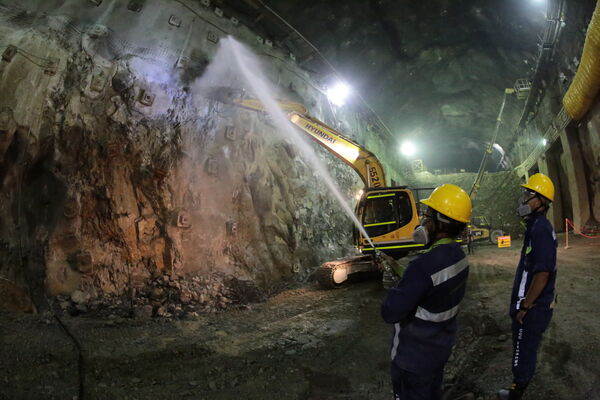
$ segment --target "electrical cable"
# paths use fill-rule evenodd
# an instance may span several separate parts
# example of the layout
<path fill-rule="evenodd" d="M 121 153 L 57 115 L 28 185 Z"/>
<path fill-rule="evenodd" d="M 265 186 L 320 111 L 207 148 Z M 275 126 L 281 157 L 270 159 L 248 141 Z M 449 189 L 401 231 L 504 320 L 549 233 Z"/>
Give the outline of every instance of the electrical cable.
<path fill-rule="evenodd" d="M 42 57 L 36 55 L 20 47 L 16 46 L 13 46 L 19 50 L 19 52 L 24 53 L 35 58 L 37 58 L 45 61 L 49 61 L 49 59 Z"/>
<path fill-rule="evenodd" d="M 57 314 L 52 311 L 53 316 L 66 335 L 72 340 L 76 347 L 78 355 L 78 362 L 77 362 L 79 382 L 78 391 L 78 400 L 84 400 L 84 384 L 85 378 L 84 371 L 85 373 L 84 365 L 84 361 L 82 349 L 81 345 L 77 339 L 70 331 L 67 327 L 57 315 Z"/>
<path fill-rule="evenodd" d="M 27 51 L 20 47 L 14 45 L 10 45 L 17 49 L 17 54 L 19 54 L 26 59 L 35 65 L 40 67 L 43 68 L 48 68 L 49 64 L 52 60 L 44 57 L 38 56 L 28 51 Z M 42 61 L 46 61 L 46 64 L 41 64 L 37 61 L 29 57 L 32 57 Z M 8 48 L 9 46 L 4 45 L 0 45 L 0 48 Z"/>
<path fill-rule="evenodd" d="M 298 73 L 298 72 L 286 67 L 285 69 L 298 77 L 307 84 L 317 91 L 323 95 L 326 95 L 325 91 L 324 91 L 313 83 Z M 282 58 L 272 54 L 262 52 L 258 55 L 263 56 L 270 57 L 278 60 L 286 64 L 286 60 Z"/>
<path fill-rule="evenodd" d="M 320 52 L 318 48 L 281 16 L 261 0 L 255 0 L 284 24 L 301 39 L 313 50 L 340 81 L 345 81 L 342 76 L 328 59 Z M 360 94 L 361 93 L 355 93 L 363 105 L 368 109 L 381 125 L 389 136 L 394 140 L 396 140 L 396 138 L 388 127 L 379 116 Z"/>
<path fill-rule="evenodd" d="M 49 65 L 45 65 L 41 64 L 30 58 L 29 57 L 29 56 L 20 52 L 19 53 L 22 57 L 26 59 L 35 65 L 40 67 L 43 68 L 47 68 L 48 66 Z"/>
<path fill-rule="evenodd" d="M 178 3 L 196 15 L 196 16 L 215 28 L 224 33 L 229 35 L 230 33 L 225 30 L 217 25 L 213 23 L 209 20 L 201 15 L 195 10 L 189 6 L 181 0 L 174 0 Z"/>

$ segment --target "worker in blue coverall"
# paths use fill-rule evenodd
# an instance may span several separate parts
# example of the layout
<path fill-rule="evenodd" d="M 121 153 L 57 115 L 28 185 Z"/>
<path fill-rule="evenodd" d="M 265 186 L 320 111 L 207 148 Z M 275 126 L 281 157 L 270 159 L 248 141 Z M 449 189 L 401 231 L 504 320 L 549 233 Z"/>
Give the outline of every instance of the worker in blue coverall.
<path fill-rule="evenodd" d="M 417 399 L 436 400 L 442 398 L 443 368 L 449 357 L 454 344 L 457 328 L 456 318 L 460 304 L 464 296 L 469 268 L 467 259 L 459 244 L 455 240 L 464 230 L 471 214 L 471 200 L 465 191 L 455 185 L 445 184 L 435 189 L 427 200 L 420 201 L 428 207 L 413 235 L 413 240 L 430 248 L 427 252 L 418 256 L 409 263 L 400 282 L 389 290 L 381 308 L 382 318 L 388 323 L 394 325 L 391 354 L 391 374 L 395 400 L 409 400 Z"/>
<path fill-rule="evenodd" d="M 557 240 L 553 227 L 545 216 L 554 197 L 554 186 L 551 180 L 545 175 L 539 173 L 531 176 L 527 183 L 522 185 L 523 191 L 517 212 L 525 220 L 527 228 L 512 291 L 509 313 L 512 320 L 513 352 L 512 363 L 513 383 L 511 389 L 503 389 L 498 392 L 498 398 L 504 400 L 520 399 L 534 375 L 538 349 L 544 332 L 548 327 L 552 317 L 555 296 Z"/>

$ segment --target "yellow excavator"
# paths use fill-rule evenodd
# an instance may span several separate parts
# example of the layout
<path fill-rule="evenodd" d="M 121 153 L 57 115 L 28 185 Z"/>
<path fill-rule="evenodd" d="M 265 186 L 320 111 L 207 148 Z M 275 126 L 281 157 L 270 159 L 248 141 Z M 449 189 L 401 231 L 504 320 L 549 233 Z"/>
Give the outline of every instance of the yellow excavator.
<path fill-rule="evenodd" d="M 468 225 L 468 231 L 471 235 L 472 241 L 488 241 L 492 244 L 497 245 L 498 243 L 498 237 L 504 235 L 504 231 L 501 229 L 493 229 L 491 224 L 490 224 L 485 216 L 480 216 L 476 217 L 473 217 Z"/>
<path fill-rule="evenodd" d="M 277 104 L 287 114 L 290 121 L 303 132 L 357 172 L 366 187 L 361 191 L 355 209 L 356 215 L 373 244 L 355 227 L 354 232 L 355 245 L 362 255 L 328 262 L 321 265 L 314 275 L 321 286 L 330 288 L 340 286 L 353 274 L 382 270 L 375 256 L 376 252 L 382 252 L 396 259 L 406 256 L 409 251 L 423 249 L 423 245 L 414 243 L 411 235 L 419 223 L 419 217 L 413 193 L 406 186 L 388 187 L 383 167 L 375 155 L 356 142 L 346 137 L 328 125 L 308 115 L 308 111 L 302 104 L 280 99 Z M 259 100 L 245 97 L 244 90 L 220 87 L 211 89 L 204 95 L 209 99 L 259 112 L 266 112 L 265 107 Z"/>

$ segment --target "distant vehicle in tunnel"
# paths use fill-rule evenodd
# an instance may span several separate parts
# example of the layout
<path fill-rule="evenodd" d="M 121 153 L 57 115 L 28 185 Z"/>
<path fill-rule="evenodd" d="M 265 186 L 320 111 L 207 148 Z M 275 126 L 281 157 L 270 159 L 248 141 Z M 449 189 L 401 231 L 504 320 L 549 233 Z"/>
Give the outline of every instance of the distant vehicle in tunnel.
<path fill-rule="evenodd" d="M 501 229 L 494 229 L 485 216 L 478 216 L 472 218 L 470 223 L 467 227 L 467 232 L 465 232 L 465 235 L 471 234 L 472 239 L 474 242 L 481 241 L 488 241 L 495 245 L 498 243 L 498 237 L 504 235 L 504 231 Z"/>
<path fill-rule="evenodd" d="M 365 185 L 365 189 L 359 192 L 355 213 L 368 238 L 359 229 L 354 227 L 354 239 L 356 247 L 363 255 L 350 257 L 325 263 L 316 271 L 316 278 L 322 286 L 331 288 L 339 286 L 348 280 L 348 275 L 376 271 L 381 269 L 374 254 L 380 251 L 396 259 L 404 257 L 411 251 L 422 249 L 424 245 L 413 242 L 412 233 L 419 224 L 419 215 L 412 191 L 405 186 L 387 187 L 383 166 L 375 155 L 359 144 L 319 120 L 307 115 L 308 111 L 302 104 L 289 101 L 278 101 L 279 108 L 288 113 L 289 120 L 315 141 L 356 171 Z M 267 111 L 265 107 L 258 99 L 246 98 L 243 90 L 221 87 L 212 88 L 205 94 L 207 98 L 259 112 Z"/>

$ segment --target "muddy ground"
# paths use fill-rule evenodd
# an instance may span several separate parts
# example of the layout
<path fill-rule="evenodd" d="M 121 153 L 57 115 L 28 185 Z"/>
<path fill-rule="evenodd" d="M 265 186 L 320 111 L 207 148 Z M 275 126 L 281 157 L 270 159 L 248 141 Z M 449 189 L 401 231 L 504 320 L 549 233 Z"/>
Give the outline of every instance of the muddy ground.
<path fill-rule="evenodd" d="M 83 358 L 83 392 L 86 399 L 391 399 L 391 390 L 388 376 L 390 328 L 379 318 L 379 305 L 386 291 L 374 280 L 358 283 L 336 290 L 319 290 L 313 283 L 296 284 L 262 303 L 223 312 L 182 320 L 156 318 L 142 319 L 63 317 L 63 321 L 81 345 Z M 538 373 L 525 399 L 600 399 L 600 242 L 576 238 L 567 250 L 559 248 L 559 303 L 541 350 Z M 510 322 L 506 315 L 519 243 L 510 250 L 479 245 L 471 259 L 472 266 L 467 297 L 460 315 L 461 325 L 458 344 L 446 369 L 446 382 L 450 399 L 492 399 L 497 389 L 510 383 Z M 79 391 L 78 354 L 72 341 L 50 315 L 0 314 L 0 399 L 76 399 Z"/>

